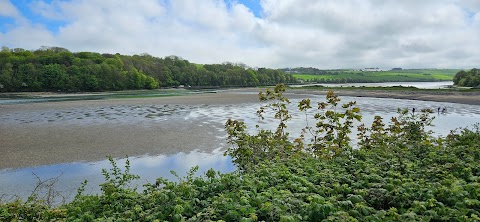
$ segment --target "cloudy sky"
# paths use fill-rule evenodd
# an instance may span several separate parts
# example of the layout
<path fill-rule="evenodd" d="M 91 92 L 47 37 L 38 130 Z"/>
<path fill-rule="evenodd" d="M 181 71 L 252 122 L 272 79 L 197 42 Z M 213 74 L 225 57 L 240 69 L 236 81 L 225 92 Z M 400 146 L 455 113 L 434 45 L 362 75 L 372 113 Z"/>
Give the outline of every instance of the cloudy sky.
<path fill-rule="evenodd" d="M 160 57 L 176 55 L 195 63 L 241 62 L 253 67 L 267 67 L 274 68 L 308 66 L 322 68 L 357 68 L 372 67 L 389 68 L 393 67 L 416 68 L 471 68 L 480 66 L 480 0 L 0 0 L 0 45 L 12 48 L 37 49 L 41 46 L 57 46 L 66 48 L 73 52 L 90 51 L 105 53 L 137 54 L 146 53 Z"/>

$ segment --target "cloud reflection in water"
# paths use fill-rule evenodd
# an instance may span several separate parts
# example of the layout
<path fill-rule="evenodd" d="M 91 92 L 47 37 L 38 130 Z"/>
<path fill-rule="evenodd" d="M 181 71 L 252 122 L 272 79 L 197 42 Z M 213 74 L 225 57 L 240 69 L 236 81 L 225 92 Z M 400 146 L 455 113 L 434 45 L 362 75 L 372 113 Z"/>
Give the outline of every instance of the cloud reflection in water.
<path fill-rule="evenodd" d="M 77 189 L 85 179 L 89 181 L 86 187 L 86 193 L 94 194 L 100 192 L 99 184 L 103 183 L 104 179 L 101 173 L 102 169 L 110 169 L 111 166 L 107 159 L 99 162 L 89 162 L 59 164 L 29 168 L 0 170 L 0 196 L 3 200 L 7 200 L 15 196 L 25 199 L 30 195 L 37 181 L 36 174 L 42 181 L 60 176 L 55 186 L 55 190 L 61 192 L 65 197 L 67 201 L 72 199 L 76 193 Z M 195 166 L 199 166 L 199 171 L 195 174 L 201 177 L 208 169 L 212 168 L 223 173 L 235 171 L 235 169 L 229 156 L 223 156 L 223 152 L 216 150 L 212 153 L 206 153 L 195 151 L 188 153 L 179 153 L 172 155 L 149 156 L 133 157 L 129 158 L 130 162 L 130 169 L 132 174 L 140 175 L 140 179 L 133 184 L 140 190 L 145 183 L 154 183 L 157 178 L 162 177 L 176 182 L 177 178 L 169 172 L 173 170 L 181 177 L 185 176 L 190 169 Z M 116 162 L 118 166 L 124 169 L 126 159 L 118 159 Z"/>

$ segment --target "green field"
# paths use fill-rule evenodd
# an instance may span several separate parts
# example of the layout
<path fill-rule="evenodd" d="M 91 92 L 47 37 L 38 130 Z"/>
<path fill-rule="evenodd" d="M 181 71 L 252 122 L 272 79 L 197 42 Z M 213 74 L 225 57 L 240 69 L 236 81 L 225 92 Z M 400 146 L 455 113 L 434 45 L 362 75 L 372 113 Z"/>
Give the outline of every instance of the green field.
<path fill-rule="evenodd" d="M 309 82 L 331 83 L 364 82 L 414 82 L 421 81 L 419 82 L 434 81 L 447 81 L 452 80 L 455 75 L 459 70 L 455 69 L 408 69 L 410 70 L 387 71 L 365 71 L 343 70 L 331 70 L 326 74 L 293 74 L 294 77 Z"/>

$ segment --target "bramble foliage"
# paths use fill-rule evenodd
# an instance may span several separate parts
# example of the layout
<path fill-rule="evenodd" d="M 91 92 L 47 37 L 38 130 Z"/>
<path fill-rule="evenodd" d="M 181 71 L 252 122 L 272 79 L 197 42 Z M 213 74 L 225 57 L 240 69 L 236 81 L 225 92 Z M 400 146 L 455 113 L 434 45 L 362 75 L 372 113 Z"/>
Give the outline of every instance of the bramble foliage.
<path fill-rule="evenodd" d="M 259 92 L 259 100 L 266 103 L 257 110 L 257 114 L 262 120 L 267 109 L 273 111 L 274 119 L 278 120 L 278 125 L 275 132 L 269 130 L 259 129 L 257 134 L 251 135 L 246 131 L 247 127 L 242 121 L 228 119 L 225 125 L 228 136 L 228 143 L 232 145 L 225 153 L 231 156 L 234 162 L 241 170 L 245 170 L 266 160 L 282 159 L 304 154 L 309 153 L 314 156 L 328 159 L 341 155 L 349 155 L 351 152 L 350 140 L 349 135 L 352 131 L 354 123 L 361 120 L 360 109 L 355 106 L 356 102 L 351 102 L 341 105 L 342 110 L 338 110 L 340 99 L 330 90 L 326 96 L 326 102 L 320 102 L 317 109 L 319 112 L 314 114 L 313 118 L 317 121 L 314 127 L 308 125 L 308 111 L 312 108 L 310 99 L 303 99 L 298 105 L 299 109 L 305 113 L 306 122 L 307 126 L 302 131 L 300 138 L 295 139 L 293 142 L 289 140 L 289 134 L 286 130 L 287 126 L 287 121 L 291 119 L 287 106 L 290 102 L 288 98 L 284 97 L 285 87 L 283 84 L 278 84 L 273 90 L 267 89 L 265 93 Z M 311 141 L 308 143 L 304 143 L 307 138 Z"/>
<path fill-rule="evenodd" d="M 286 123 L 291 117 L 286 107 L 290 101 L 282 95 L 286 87 L 282 84 L 278 84 L 273 90 L 267 89 L 265 93 L 261 92 L 259 94 L 260 101 L 266 102 L 261 106 L 257 112 L 258 116 L 263 120 L 266 109 L 273 111 L 275 120 L 276 118 L 279 122 L 275 131 L 260 129 L 257 124 L 258 133 L 252 136 L 246 131 L 247 127 L 242 121 L 228 119 L 225 125 L 228 136 L 226 141 L 233 146 L 228 148 L 224 155 L 229 155 L 233 158 L 233 162 L 242 170 L 248 170 L 248 168 L 256 166 L 259 163 L 266 160 L 272 160 L 278 158 L 285 158 L 299 152 L 297 151 L 288 139 L 289 134 L 285 131 L 287 127 Z"/>
<path fill-rule="evenodd" d="M 193 168 L 185 177 L 173 182 L 160 178 L 153 184 L 146 184 L 142 193 L 128 187 L 128 182 L 137 177 L 129 173 L 129 163 L 122 172 L 111 159 L 112 169 L 103 171 L 106 181 L 102 186 L 102 193 L 98 195 L 82 195 L 82 186 L 74 202 L 54 208 L 48 207 L 40 202 L 9 202 L 0 204 L 0 221 L 7 221 L 182 221 L 480 221 L 480 124 L 470 129 L 453 130 L 446 138 L 433 138 L 425 128 L 432 123 L 427 111 L 413 115 L 401 110 L 398 117 L 393 118 L 386 125 L 380 117 L 376 117 L 370 128 L 360 124 L 357 148 L 350 148 L 351 140 L 343 137 L 344 133 L 351 129 L 358 113 L 352 103 L 339 110 L 333 109 L 338 100 L 331 92 L 325 106 L 320 107 L 316 125 L 304 131 L 313 135 L 310 145 L 301 143 L 305 138 L 291 142 L 285 129 L 289 114 L 283 105 L 289 102 L 283 98 L 284 86 L 277 86 L 274 90 L 263 94 L 266 102 L 264 109 L 272 109 L 280 125 L 275 131 L 260 131 L 254 135 L 246 134 L 244 124 L 234 120 L 227 122 L 229 140 L 236 147 L 227 151 L 234 155 L 234 160 L 241 170 L 235 172 L 223 174 L 211 169 L 200 177 L 193 176 L 199 167 Z M 303 110 L 312 108 L 304 100 L 300 105 Z M 325 143 L 336 147 L 332 148 L 314 145 Z M 323 131 L 319 131 L 323 127 L 328 127 Z"/>
<path fill-rule="evenodd" d="M 316 121 L 315 127 L 308 126 L 308 116 L 307 111 L 312 108 L 309 99 L 305 99 L 300 102 L 298 106 L 300 111 L 304 112 L 306 117 L 307 125 L 302 131 L 301 137 L 295 141 L 301 146 L 307 132 L 312 137 L 311 141 L 312 143 L 307 144 L 307 149 L 317 156 L 325 158 L 331 158 L 340 155 L 349 154 L 351 150 L 349 134 L 352 132 L 353 124 L 357 121 L 361 121 L 360 109 L 354 106 L 357 102 L 349 102 L 342 105 L 343 112 L 341 111 L 337 111 L 339 102 L 341 101 L 338 96 L 334 95 L 333 91 L 329 91 L 326 96 L 326 102 L 319 102 L 317 108 L 320 112 L 314 114 L 313 116 Z"/>
<path fill-rule="evenodd" d="M 412 146 L 415 148 L 423 144 L 428 144 L 434 142 L 434 138 L 430 135 L 434 132 L 426 131 L 426 127 L 431 126 L 434 118 L 428 115 L 433 111 L 429 109 L 422 109 L 418 114 L 410 114 L 407 109 L 397 109 L 398 117 L 392 117 L 389 125 L 385 128 L 382 117 L 378 116 L 375 116 L 370 129 L 363 124 L 358 127 L 358 134 L 359 144 L 362 148 L 367 149 L 377 145 L 377 147 L 384 146 L 390 147 L 401 146 Z"/>

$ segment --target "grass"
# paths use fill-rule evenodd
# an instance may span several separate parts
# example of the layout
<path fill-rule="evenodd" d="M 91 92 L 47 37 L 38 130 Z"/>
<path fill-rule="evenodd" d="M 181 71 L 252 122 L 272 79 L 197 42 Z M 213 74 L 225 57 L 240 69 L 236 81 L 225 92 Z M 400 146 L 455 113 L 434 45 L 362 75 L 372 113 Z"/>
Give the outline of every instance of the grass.
<path fill-rule="evenodd" d="M 357 82 L 413 82 L 418 81 L 422 82 L 427 81 L 450 81 L 459 70 L 451 69 L 408 69 L 410 70 L 387 71 L 380 71 L 376 72 L 370 71 L 362 71 L 346 70 L 330 71 L 326 74 L 319 75 L 311 74 L 293 74 L 294 78 L 302 79 L 306 81 L 334 83 Z"/>
<path fill-rule="evenodd" d="M 204 65 L 202 64 L 194 64 L 198 70 L 205 70 Z"/>

